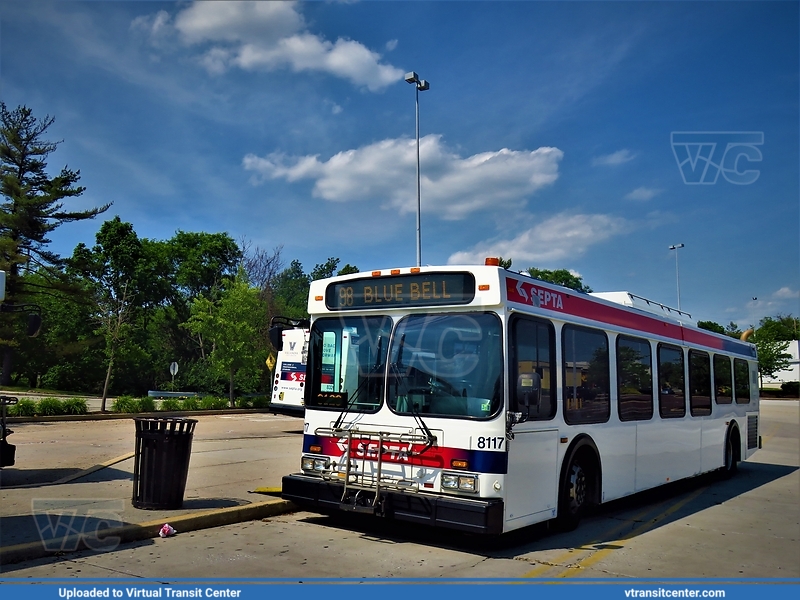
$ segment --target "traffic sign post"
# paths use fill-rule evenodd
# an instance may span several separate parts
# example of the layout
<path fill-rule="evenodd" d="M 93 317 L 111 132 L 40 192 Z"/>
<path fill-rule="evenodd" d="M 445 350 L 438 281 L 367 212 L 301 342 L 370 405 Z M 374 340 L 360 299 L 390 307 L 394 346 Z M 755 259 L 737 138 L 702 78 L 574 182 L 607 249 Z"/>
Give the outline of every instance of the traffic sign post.
<path fill-rule="evenodd" d="M 172 389 L 174 392 L 174 378 L 178 371 L 178 363 L 173 361 L 169 366 L 169 370 L 172 376 Z"/>

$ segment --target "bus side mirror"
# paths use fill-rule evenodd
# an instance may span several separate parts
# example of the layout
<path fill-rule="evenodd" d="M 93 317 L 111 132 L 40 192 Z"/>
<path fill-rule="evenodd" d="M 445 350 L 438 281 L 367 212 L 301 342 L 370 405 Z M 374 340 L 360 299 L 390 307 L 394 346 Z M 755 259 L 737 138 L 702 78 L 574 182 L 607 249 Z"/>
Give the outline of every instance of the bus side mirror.
<path fill-rule="evenodd" d="M 279 352 L 282 350 L 283 336 L 283 332 L 285 328 L 279 325 L 277 325 L 270 328 L 268 334 L 269 339 L 271 343 L 275 350 Z"/>
<path fill-rule="evenodd" d="M 35 337 L 39 334 L 41 329 L 42 321 L 41 315 L 34 313 L 28 315 L 27 335 L 30 337 Z"/>

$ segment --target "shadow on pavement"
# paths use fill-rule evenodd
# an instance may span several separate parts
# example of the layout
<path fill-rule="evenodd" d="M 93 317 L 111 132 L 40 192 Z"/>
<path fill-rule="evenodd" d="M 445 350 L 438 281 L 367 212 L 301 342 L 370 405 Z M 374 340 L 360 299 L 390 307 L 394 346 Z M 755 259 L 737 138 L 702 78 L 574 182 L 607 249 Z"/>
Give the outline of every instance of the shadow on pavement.
<path fill-rule="evenodd" d="M 712 473 L 676 482 L 605 504 L 583 520 L 576 531 L 561 532 L 547 522 L 530 526 L 494 538 L 455 531 L 417 526 L 404 522 L 347 513 L 311 516 L 304 519 L 321 526 L 346 528 L 374 541 L 384 540 L 395 543 L 411 542 L 470 552 L 477 555 L 498 558 L 513 558 L 534 551 L 592 546 L 596 548 L 613 547 L 613 542 L 625 537 L 635 537 L 641 534 L 636 531 L 643 523 L 648 523 L 647 531 L 651 531 L 739 496 L 797 471 L 799 467 L 756 463 L 740 463 L 739 473 L 730 480 L 721 480 L 718 474 Z M 687 503 L 668 513 L 668 507 L 679 505 L 682 500 Z"/>
<path fill-rule="evenodd" d="M 0 489 L 12 489 L 16 487 L 34 487 L 51 485 L 84 472 L 84 469 L 61 468 L 45 469 L 18 469 L 13 468 L 0 470 Z M 70 480 L 68 483 L 95 482 L 127 480 L 132 480 L 131 472 L 111 467 L 105 467 L 98 470 Z"/>

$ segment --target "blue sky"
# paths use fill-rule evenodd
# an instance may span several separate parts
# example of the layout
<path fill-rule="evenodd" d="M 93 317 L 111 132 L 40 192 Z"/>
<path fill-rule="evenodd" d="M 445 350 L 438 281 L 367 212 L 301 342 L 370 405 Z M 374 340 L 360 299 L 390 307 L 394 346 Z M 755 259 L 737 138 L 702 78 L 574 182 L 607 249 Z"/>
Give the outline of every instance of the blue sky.
<path fill-rule="evenodd" d="M 114 202 L 106 216 L 130 221 L 141 238 L 168 239 L 176 230 L 222 232 L 269 250 L 281 245 L 286 263 L 298 258 L 307 270 L 333 256 L 364 270 L 415 265 L 416 179 L 414 88 L 402 79 L 408 70 L 431 82 L 429 91 L 420 93 L 422 233 L 422 264 L 475 263 L 495 254 L 514 259 L 513 268 L 571 269 L 596 291 L 626 290 L 676 307 L 676 254 L 667 247 L 678 242 L 681 307 L 698 319 L 746 326 L 766 315 L 800 313 L 800 105 L 800 16 L 797 2 L 255 2 L 28 2 L 0 1 L 0 97 L 10 109 L 22 104 L 57 119 L 49 133 L 62 142 L 50 166 L 79 169 L 87 192 L 70 207 L 83 208 Z M 64 225 L 52 235 L 52 249 L 68 256 L 79 242 L 91 244 L 102 220 Z"/>

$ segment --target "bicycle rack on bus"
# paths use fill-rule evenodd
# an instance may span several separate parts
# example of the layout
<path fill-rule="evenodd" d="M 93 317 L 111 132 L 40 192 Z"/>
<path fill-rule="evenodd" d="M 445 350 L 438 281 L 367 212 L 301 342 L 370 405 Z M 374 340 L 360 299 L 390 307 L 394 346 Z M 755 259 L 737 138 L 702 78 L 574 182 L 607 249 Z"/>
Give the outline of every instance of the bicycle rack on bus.
<path fill-rule="evenodd" d="M 343 490 L 340 502 L 340 509 L 359 513 L 378 514 L 382 511 L 382 492 L 389 490 L 414 493 L 419 492 L 418 483 L 407 479 L 384 476 L 382 472 L 384 456 L 390 453 L 385 447 L 384 443 L 415 444 L 430 444 L 430 436 L 406 433 L 392 433 L 380 431 L 367 431 L 355 429 L 319 428 L 314 433 L 319 436 L 341 438 L 346 437 L 346 450 L 342 457 L 343 472 L 330 470 L 322 473 L 322 478 L 327 481 L 343 480 Z M 353 439 L 362 444 L 366 444 L 363 457 L 353 457 Z M 363 466 L 368 461 L 376 461 L 375 475 L 367 474 Z M 375 496 L 370 500 L 362 496 L 362 491 Z M 358 467 L 359 460 L 363 464 L 359 474 Z M 377 442 L 377 447 L 372 448 L 372 442 Z"/>

